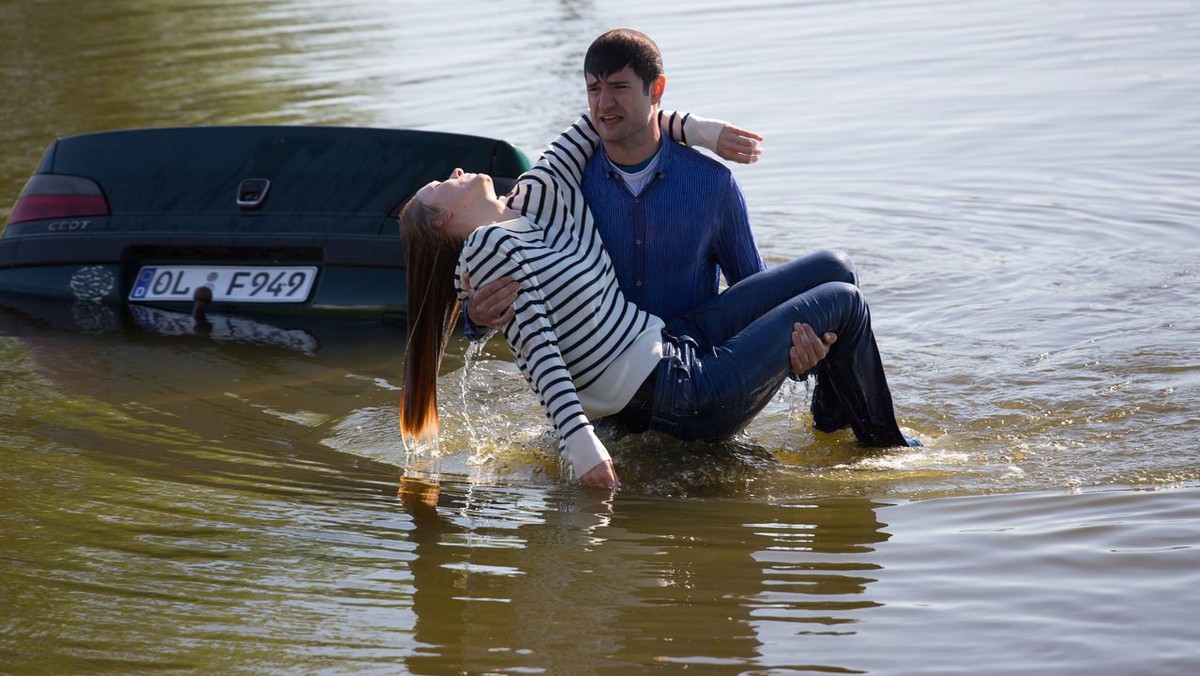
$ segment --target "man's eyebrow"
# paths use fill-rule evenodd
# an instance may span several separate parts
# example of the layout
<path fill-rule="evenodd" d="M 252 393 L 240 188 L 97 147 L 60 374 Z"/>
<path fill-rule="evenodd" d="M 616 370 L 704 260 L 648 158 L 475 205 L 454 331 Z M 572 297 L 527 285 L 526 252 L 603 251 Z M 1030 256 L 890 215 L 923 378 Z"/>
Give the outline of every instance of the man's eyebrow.
<path fill-rule="evenodd" d="M 589 90 L 596 89 L 603 85 L 616 88 L 621 88 L 634 86 L 634 80 L 613 80 L 615 81 L 604 80 L 587 83 L 585 88 Z"/>

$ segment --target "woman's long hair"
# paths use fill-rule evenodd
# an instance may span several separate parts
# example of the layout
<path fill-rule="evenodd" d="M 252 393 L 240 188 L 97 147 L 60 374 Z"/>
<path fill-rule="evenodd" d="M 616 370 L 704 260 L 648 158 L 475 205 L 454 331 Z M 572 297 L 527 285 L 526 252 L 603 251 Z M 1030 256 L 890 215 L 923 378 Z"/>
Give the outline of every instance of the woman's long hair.
<path fill-rule="evenodd" d="M 404 381 L 400 410 L 402 434 L 409 438 L 420 438 L 436 433 L 438 427 L 437 384 L 441 361 L 459 314 L 460 306 L 454 282 L 455 268 L 462 243 L 447 235 L 443 229 L 449 216 L 445 211 L 419 202 L 415 198 L 409 200 L 399 215 L 400 229 L 405 249 L 407 288 L 407 346 L 404 365 Z"/>

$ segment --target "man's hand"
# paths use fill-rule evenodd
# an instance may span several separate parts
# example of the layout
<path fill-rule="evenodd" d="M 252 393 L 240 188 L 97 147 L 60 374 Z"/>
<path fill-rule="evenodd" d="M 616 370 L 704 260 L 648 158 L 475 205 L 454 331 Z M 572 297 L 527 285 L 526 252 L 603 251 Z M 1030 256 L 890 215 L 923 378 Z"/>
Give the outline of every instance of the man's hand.
<path fill-rule="evenodd" d="M 758 161 L 762 154 L 763 150 L 760 144 L 763 139 L 762 135 L 726 123 L 719 136 L 715 151 L 717 155 L 726 160 L 743 164 L 751 164 Z"/>
<path fill-rule="evenodd" d="M 619 480 L 616 475 L 613 466 L 612 460 L 610 459 L 594 467 L 584 474 L 578 479 L 579 484 L 583 486 L 612 489 L 619 489 L 621 485 Z"/>
<path fill-rule="evenodd" d="M 512 319 L 515 313 L 514 305 L 519 287 L 516 281 L 506 276 L 484 285 L 478 289 L 471 288 L 469 276 L 465 280 L 469 296 L 467 310 L 470 320 L 475 326 L 495 329 L 502 327 Z"/>
<path fill-rule="evenodd" d="M 837 335 L 831 332 L 827 332 L 819 338 L 808 324 L 795 323 L 791 335 L 792 346 L 789 353 L 792 371 L 796 376 L 801 376 L 813 368 L 828 354 L 829 348 L 837 339 Z"/>

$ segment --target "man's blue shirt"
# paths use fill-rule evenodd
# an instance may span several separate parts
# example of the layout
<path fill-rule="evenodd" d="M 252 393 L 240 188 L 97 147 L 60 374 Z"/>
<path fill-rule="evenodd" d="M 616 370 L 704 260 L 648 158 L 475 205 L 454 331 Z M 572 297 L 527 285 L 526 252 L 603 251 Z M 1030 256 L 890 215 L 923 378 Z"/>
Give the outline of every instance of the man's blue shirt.
<path fill-rule="evenodd" d="M 722 272 L 730 285 L 764 268 L 748 220 L 744 198 L 730 170 L 717 161 L 691 149 L 677 144 L 664 136 L 655 174 L 638 197 L 633 195 L 600 146 L 590 159 L 583 173 L 582 191 L 614 267 L 622 292 L 640 308 L 666 319 L 675 318 L 717 295 Z"/>

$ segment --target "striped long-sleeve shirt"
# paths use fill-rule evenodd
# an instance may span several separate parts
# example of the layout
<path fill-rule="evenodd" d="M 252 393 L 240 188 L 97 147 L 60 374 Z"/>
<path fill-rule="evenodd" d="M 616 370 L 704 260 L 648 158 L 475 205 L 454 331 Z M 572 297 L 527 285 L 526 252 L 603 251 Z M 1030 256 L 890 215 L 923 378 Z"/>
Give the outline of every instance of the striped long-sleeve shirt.
<path fill-rule="evenodd" d="M 520 370 L 530 383 L 561 438 L 560 452 L 579 476 L 609 458 L 586 415 L 578 394 L 603 377 L 606 371 L 641 335 L 662 325 L 660 319 L 634 306 L 623 294 L 580 189 L 584 166 L 601 141 L 586 115 L 554 140 L 531 170 L 522 175 L 507 204 L 525 217 L 477 229 L 467 240 L 460 255 L 456 277 L 460 297 L 467 297 L 465 275 L 476 287 L 506 275 L 518 281 L 519 288 L 514 317 L 503 330 Z M 664 112 L 660 116 L 660 125 L 671 137 L 714 148 L 724 122 Z"/>

